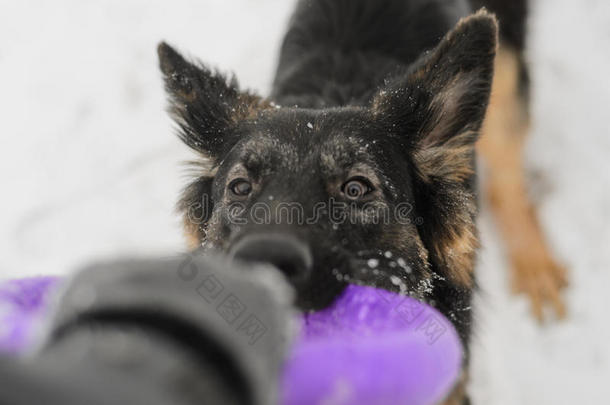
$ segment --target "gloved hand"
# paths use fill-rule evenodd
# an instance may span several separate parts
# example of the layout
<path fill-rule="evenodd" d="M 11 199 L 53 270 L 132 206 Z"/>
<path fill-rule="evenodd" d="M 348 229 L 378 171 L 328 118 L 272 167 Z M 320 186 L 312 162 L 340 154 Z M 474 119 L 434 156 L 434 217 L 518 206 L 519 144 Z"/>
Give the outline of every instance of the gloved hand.
<path fill-rule="evenodd" d="M 102 405 L 130 404 L 137 405 L 228 404 L 269 405 L 277 402 L 279 369 L 292 335 L 292 290 L 275 269 L 257 265 L 242 267 L 219 258 L 186 255 L 172 259 L 115 262 L 93 266 L 77 274 L 70 282 L 56 304 L 56 310 L 47 327 L 38 349 L 24 360 L 0 360 L 0 403 L 8 405 L 44 404 L 55 405 L 97 404 Z"/>

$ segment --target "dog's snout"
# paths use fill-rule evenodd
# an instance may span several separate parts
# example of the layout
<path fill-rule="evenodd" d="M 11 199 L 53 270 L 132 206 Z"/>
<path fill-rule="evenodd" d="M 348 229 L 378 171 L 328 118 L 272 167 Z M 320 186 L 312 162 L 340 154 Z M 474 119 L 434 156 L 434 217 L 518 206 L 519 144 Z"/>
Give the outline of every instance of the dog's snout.
<path fill-rule="evenodd" d="M 296 282 L 305 281 L 308 277 L 311 271 L 313 262 L 311 251 L 307 244 L 290 235 L 282 234 L 261 234 L 246 236 L 234 245 L 230 252 L 233 259 L 245 261 L 269 263 L 275 266 L 287 276 L 291 281 Z"/>

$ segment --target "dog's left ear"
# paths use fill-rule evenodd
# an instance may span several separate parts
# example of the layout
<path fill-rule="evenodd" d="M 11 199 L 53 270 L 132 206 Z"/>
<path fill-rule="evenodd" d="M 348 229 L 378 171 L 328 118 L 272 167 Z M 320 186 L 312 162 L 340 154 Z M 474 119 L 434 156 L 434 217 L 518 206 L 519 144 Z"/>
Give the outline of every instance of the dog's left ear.
<path fill-rule="evenodd" d="M 414 63 L 407 73 L 390 81 L 373 99 L 372 110 L 378 121 L 409 156 L 415 171 L 415 189 L 416 206 L 425 223 L 419 228 L 430 253 L 430 260 L 440 271 L 464 284 L 470 283 L 477 237 L 474 222 L 476 211 L 476 199 L 474 189 L 474 149 L 490 98 L 498 29 L 495 17 L 482 10 L 460 21 L 454 29 L 445 36 L 437 47 Z"/>
<path fill-rule="evenodd" d="M 170 46 L 165 43 L 160 43 L 158 47 L 158 53 L 161 71 L 164 75 L 166 90 L 170 99 L 170 112 L 174 120 L 180 128 L 180 137 L 188 146 L 207 157 L 215 159 L 231 148 L 238 140 L 232 130 L 243 120 L 256 117 L 259 111 L 267 107 L 265 101 L 254 94 L 240 91 L 235 78 L 228 78 L 217 72 L 213 72 L 202 64 L 189 62 Z"/>

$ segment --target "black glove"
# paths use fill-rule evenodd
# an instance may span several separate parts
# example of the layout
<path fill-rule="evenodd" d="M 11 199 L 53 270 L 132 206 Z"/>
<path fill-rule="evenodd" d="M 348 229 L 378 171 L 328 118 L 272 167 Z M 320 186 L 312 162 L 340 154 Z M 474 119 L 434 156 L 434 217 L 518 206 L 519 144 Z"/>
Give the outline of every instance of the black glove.
<path fill-rule="evenodd" d="M 47 404 L 51 405 L 102 404 L 158 405 L 223 404 L 269 405 L 277 403 L 278 375 L 292 332 L 292 291 L 280 273 L 273 268 L 256 265 L 241 267 L 218 258 L 185 255 L 174 259 L 127 261 L 93 266 L 77 274 L 71 281 L 61 296 L 38 350 L 26 359 L 0 361 L 0 403 L 4 405 Z"/>

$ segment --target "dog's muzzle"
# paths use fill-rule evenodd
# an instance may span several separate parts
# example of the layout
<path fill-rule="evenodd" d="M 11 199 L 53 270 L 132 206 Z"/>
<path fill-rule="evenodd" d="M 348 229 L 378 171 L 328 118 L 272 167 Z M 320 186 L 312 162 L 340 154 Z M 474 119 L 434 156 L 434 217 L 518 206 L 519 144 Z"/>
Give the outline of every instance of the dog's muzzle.
<path fill-rule="evenodd" d="M 313 262 L 313 258 L 309 246 L 292 235 L 283 233 L 266 233 L 264 234 L 258 234 L 248 235 L 239 240 L 230 250 L 229 254 L 232 259 L 248 262 L 268 263 L 278 268 L 293 283 L 300 283 L 307 280 L 312 270 Z"/>

